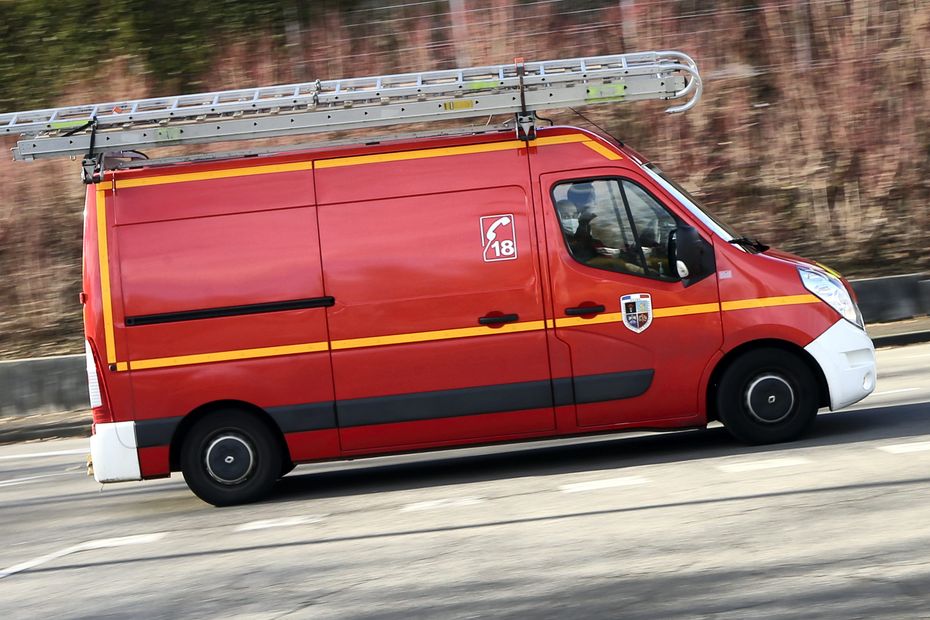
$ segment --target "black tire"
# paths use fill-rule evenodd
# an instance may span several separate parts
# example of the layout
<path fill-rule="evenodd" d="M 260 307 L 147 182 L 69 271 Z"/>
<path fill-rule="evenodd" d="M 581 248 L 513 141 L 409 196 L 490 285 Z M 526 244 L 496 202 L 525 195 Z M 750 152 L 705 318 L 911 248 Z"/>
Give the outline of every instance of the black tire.
<path fill-rule="evenodd" d="M 278 443 L 271 431 L 264 423 L 253 415 L 240 410 L 224 410 L 215 412 L 195 424 L 185 438 L 181 450 L 181 468 L 188 486 L 201 499 L 216 506 L 227 506 L 257 501 L 269 493 L 279 476 L 282 468 L 282 457 Z"/>
<path fill-rule="evenodd" d="M 721 422 L 736 439 L 749 444 L 767 444 L 793 440 L 809 429 L 815 419 L 820 401 L 818 383 L 810 368 L 803 359 L 787 351 L 774 348 L 764 348 L 751 351 L 734 360 L 723 373 L 716 394 L 716 405 Z"/>

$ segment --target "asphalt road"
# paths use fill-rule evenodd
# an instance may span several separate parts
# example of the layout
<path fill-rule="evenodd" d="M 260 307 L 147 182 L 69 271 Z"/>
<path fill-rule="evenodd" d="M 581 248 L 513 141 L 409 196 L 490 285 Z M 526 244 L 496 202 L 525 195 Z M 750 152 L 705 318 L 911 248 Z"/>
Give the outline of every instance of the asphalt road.
<path fill-rule="evenodd" d="M 84 474 L 85 441 L 69 440 L 0 446 L 0 618 L 92 617 L 353 618 L 470 617 L 568 618 L 930 618 L 930 343 L 879 351 L 879 384 L 875 395 L 845 412 L 821 415 L 812 435 L 795 443 L 751 449 L 733 442 L 722 429 L 526 444 L 513 448 L 486 448 L 297 468 L 269 502 L 244 507 L 214 509 L 190 495 L 181 479 L 112 485 L 102 489 Z"/>

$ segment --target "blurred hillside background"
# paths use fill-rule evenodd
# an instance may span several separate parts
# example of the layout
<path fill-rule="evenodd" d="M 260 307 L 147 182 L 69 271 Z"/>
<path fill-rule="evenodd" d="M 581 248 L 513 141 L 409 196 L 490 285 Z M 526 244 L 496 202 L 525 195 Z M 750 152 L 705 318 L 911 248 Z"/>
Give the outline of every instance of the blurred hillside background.
<path fill-rule="evenodd" d="M 518 55 L 530 61 L 645 50 L 678 49 L 694 56 L 705 79 L 705 95 L 695 110 L 676 116 L 664 115 L 658 103 L 586 108 L 583 114 L 658 163 L 742 233 L 820 261 L 855 278 L 930 270 L 930 6 L 926 0 L 608 0 L 438 0 L 434 1 L 100 0 L 90 3 L 59 0 L 0 0 L 0 112 L 82 103 L 304 81 L 511 62 Z M 81 352 L 80 259 L 83 195 L 77 161 L 14 163 L 4 155 L 0 159 L 0 309 L 0 358 Z M 557 121 L 587 126 L 576 114 L 559 113 Z M 2 139 L 0 149 L 12 148 L 16 140 Z"/>

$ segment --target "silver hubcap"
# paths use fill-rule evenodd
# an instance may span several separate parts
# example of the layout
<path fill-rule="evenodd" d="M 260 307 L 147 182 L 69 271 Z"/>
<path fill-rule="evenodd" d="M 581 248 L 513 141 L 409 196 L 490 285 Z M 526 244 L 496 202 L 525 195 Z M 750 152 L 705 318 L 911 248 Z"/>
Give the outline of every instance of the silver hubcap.
<path fill-rule="evenodd" d="M 789 416 L 794 408 L 795 396 L 792 386 L 783 377 L 773 374 L 767 374 L 758 377 L 752 381 L 746 391 L 746 402 L 747 410 L 758 421 L 769 424 L 780 422 Z"/>
<path fill-rule="evenodd" d="M 254 452 L 249 442 L 237 434 L 226 433 L 218 436 L 210 443 L 205 452 L 204 461 L 208 474 L 216 481 L 225 485 L 235 485 L 246 479 L 253 472 L 255 465 Z"/>

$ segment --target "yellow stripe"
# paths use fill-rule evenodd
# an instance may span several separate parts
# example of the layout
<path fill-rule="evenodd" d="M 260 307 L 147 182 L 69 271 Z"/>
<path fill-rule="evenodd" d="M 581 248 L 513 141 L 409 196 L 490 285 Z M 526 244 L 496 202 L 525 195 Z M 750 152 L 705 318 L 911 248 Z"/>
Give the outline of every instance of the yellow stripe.
<path fill-rule="evenodd" d="M 519 141 L 509 141 L 489 144 L 441 148 L 358 156 L 316 161 L 317 168 L 321 169 L 356 165 L 402 161 L 417 159 L 440 157 L 499 151 L 514 150 L 524 147 L 526 143 Z"/>
<path fill-rule="evenodd" d="M 589 318 L 579 317 L 569 317 L 556 319 L 555 326 L 559 328 L 587 325 L 622 322 L 622 313 L 611 313 L 609 314 L 600 314 Z"/>
<path fill-rule="evenodd" d="M 609 159 L 619 159 L 619 156 L 581 134 L 573 134 L 541 138 L 529 143 L 517 140 L 487 144 L 429 149 L 339 158 L 316 161 L 316 168 L 327 168 L 376 163 L 470 154 L 520 149 L 529 146 L 546 146 L 571 143 L 582 143 Z M 294 162 L 296 163 L 265 165 L 231 169 L 127 179 L 119 181 L 119 188 L 130 188 L 266 174 L 310 170 L 314 167 L 314 162 Z M 109 184 L 103 189 L 110 189 Z"/>
<path fill-rule="evenodd" d="M 429 158 L 452 156 L 523 149 L 529 146 L 546 146 L 571 143 L 585 143 L 590 141 L 586 136 L 578 134 L 541 138 L 528 143 L 520 140 L 483 144 L 418 150 L 348 157 L 324 160 L 320 160 L 316 162 L 317 169 L 390 162 Z"/>
<path fill-rule="evenodd" d="M 662 318 L 718 312 L 721 307 L 716 303 L 660 308 L 653 310 L 653 316 L 655 319 Z M 620 323 L 623 319 L 622 313 L 611 313 L 594 316 L 590 318 L 576 317 L 560 318 L 555 321 L 556 327 L 568 327 L 584 325 L 611 323 Z"/>
<path fill-rule="evenodd" d="M 98 245 L 98 254 L 103 315 L 104 321 L 104 334 L 106 345 L 107 364 L 112 364 L 116 362 L 116 356 L 113 321 L 108 257 L 105 192 L 102 188 L 96 191 L 96 210 Z"/>
<path fill-rule="evenodd" d="M 316 342 L 303 344 L 239 350 L 182 356 L 129 361 L 129 367 L 133 370 L 139 370 L 224 361 L 239 360 L 325 351 L 329 348 L 327 342 Z"/>
<path fill-rule="evenodd" d="M 671 307 L 655 309 L 653 314 L 654 318 L 663 318 L 679 316 L 719 312 L 721 306 L 717 303 L 702 304 L 683 306 Z"/>
<path fill-rule="evenodd" d="M 330 343 L 323 342 L 212 353 L 132 361 L 128 365 L 129 369 L 138 370 L 225 361 L 238 360 L 334 350 L 342 350 L 495 335 L 535 331 L 548 329 L 623 322 L 623 313 L 607 313 L 588 318 L 572 317 L 506 324 L 498 328 L 476 327 L 385 335 L 373 337 L 335 340 Z M 724 302 L 722 310 L 731 310 L 814 303 L 819 301 L 814 295 L 796 295 Z M 708 303 L 655 309 L 653 315 L 656 319 L 719 312 L 721 304 Z M 125 363 L 120 363 L 117 370 L 127 370 Z"/>
<path fill-rule="evenodd" d="M 545 326 L 544 321 L 531 321 L 522 323 L 506 324 L 499 328 L 480 327 L 401 334 L 373 337 L 332 341 L 331 348 L 335 350 L 450 339 L 543 330 Z M 128 367 L 133 370 L 139 370 L 224 361 L 238 360 L 326 351 L 328 347 L 326 342 L 221 352 L 131 361 Z"/>
<path fill-rule="evenodd" d="M 618 160 L 622 159 L 622 156 L 616 153 L 596 142 L 589 140 L 582 143 L 587 147 L 609 160 Z"/>
<path fill-rule="evenodd" d="M 269 165 L 191 173 L 168 175 L 153 177 L 119 180 L 119 189 L 206 180 L 297 171 L 308 171 L 313 169 L 313 162 L 297 162 L 293 163 Z"/>
<path fill-rule="evenodd" d="M 590 138 L 582 134 L 567 134 L 567 135 L 544 137 L 528 143 L 521 142 L 521 144 L 527 144 L 530 146 L 547 146 L 560 144 L 577 143 L 581 143 L 590 141 Z"/>
<path fill-rule="evenodd" d="M 332 350 L 339 350 L 408 343 L 434 341 L 461 338 L 493 335 L 543 330 L 545 326 L 545 321 L 530 321 L 521 323 L 505 324 L 498 328 L 480 327 L 475 327 L 389 335 L 373 337 L 349 339 L 332 341 Z"/>
<path fill-rule="evenodd" d="M 815 295 L 807 294 L 803 295 L 784 296 L 748 299 L 722 302 L 721 307 L 725 311 L 782 306 L 814 303 L 818 303 L 819 299 Z"/>

